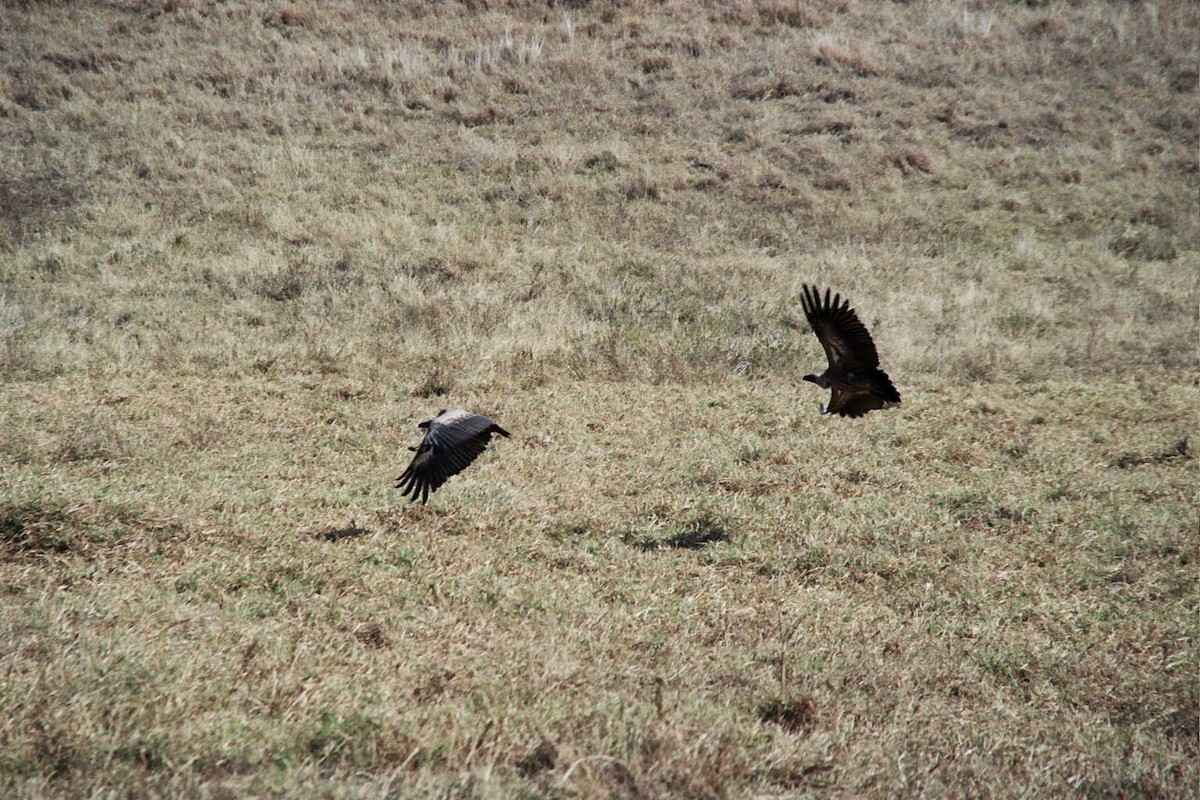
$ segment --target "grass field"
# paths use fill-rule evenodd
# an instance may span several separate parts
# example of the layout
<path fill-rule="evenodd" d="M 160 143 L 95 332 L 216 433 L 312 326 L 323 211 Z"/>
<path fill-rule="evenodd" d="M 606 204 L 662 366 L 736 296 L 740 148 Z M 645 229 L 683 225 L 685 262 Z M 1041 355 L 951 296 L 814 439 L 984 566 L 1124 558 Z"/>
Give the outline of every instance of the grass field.
<path fill-rule="evenodd" d="M 7 797 L 887 798 L 901 796 L 1176 798 L 1200 792 L 1200 607 L 1196 440 L 1200 411 L 1200 7 L 1190 3 L 424 2 L 241 3 L 128 1 L 0 5 L 0 793 Z M 817 415 L 826 393 L 799 379 L 825 364 L 798 304 L 804 282 L 843 291 L 869 326 L 904 404 L 854 421 Z M 512 433 L 420 507 L 391 489 L 425 420 L 447 405 L 488 413 Z"/>

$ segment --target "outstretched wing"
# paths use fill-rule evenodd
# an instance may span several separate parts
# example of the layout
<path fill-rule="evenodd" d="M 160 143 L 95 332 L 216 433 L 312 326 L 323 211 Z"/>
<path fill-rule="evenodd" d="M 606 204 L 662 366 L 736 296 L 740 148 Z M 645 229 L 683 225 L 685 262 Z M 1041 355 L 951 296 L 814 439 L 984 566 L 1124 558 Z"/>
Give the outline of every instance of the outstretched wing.
<path fill-rule="evenodd" d="M 415 501 L 420 497 L 422 503 L 426 503 L 430 493 L 435 491 L 449 478 L 465 469 L 485 450 L 493 434 L 497 433 L 507 437 L 511 435 L 488 417 L 457 409 L 446 411 L 427 423 L 427 432 L 409 466 L 397 480 L 396 487 L 402 490 L 401 494 Z"/>
<path fill-rule="evenodd" d="M 831 370 L 849 370 L 878 367 L 880 359 L 870 334 L 846 301 L 826 290 L 823 299 L 818 288 L 803 285 L 802 290 L 802 306 L 810 325 L 824 348 Z"/>

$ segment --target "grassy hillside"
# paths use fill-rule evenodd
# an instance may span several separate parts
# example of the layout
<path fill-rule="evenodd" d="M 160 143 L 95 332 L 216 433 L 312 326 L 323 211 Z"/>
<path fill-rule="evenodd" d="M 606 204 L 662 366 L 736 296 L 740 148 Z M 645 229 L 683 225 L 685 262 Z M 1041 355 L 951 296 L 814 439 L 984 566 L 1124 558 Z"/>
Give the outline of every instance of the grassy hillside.
<path fill-rule="evenodd" d="M 1200 9 L 1189 3 L 257 3 L 123 2 L 0 6 L 0 643 L 0 786 L 6 796 L 637 798 L 980 796 L 1184 797 L 1200 782 L 1200 669 L 1196 450 L 1200 289 Z M 843 291 L 866 321 L 905 403 L 856 421 L 817 416 L 825 392 L 799 380 L 825 359 L 798 306 L 804 282 Z M 391 489 L 424 420 L 446 405 L 487 412 L 513 433 L 419 508 Z"/>

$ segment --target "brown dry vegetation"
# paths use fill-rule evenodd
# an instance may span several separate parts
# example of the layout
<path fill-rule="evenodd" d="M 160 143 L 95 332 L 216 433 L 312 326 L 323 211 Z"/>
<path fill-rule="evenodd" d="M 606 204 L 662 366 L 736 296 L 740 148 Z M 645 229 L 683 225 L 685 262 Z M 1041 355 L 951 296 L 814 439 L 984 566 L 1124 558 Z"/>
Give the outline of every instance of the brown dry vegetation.
<path fill-rule="evenodd" d="M 546 2 L 130 3 L 8 3 L 0 11 L 0 789 L 6 796 L 579 797 L 1193 796 L 1200 777 L 1196 486 L 1200 11 L 1193 3 Z M 803 281 L 844 290 L 870 325 L 905 405 L 855 421 L 817 417 L 818 390 L 798 380 L 823 359 L 797 308 Z M 488 412 L 513 433 L 421 507 L 403 506 L 390 486 L 423 419 L 446 404 Z"/>

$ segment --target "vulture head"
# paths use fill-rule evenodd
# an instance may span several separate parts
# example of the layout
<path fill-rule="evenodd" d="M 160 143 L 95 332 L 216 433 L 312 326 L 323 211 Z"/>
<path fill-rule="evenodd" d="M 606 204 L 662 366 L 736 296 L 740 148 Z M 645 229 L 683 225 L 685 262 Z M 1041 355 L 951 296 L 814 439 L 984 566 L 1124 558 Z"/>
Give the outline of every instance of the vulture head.
<path fill-rule="evenodd" d="M 803 379 L 814 383 L 822 388 L 832 390 L 829 405 L 823 407 L 820 412 L 852 417 L 862 416 L 872 410 L 891 407 L 901 402 L 900 395 L 885 372 L 879 368 L 879 356 L 871 336 L 847 301 L 826 289 L 823 298 L 818 288 L 803 285 L 801 302 L 808 322 L 821 343 L 828 360 L 828 367 L 824 372 L 805 375 Z"/>

